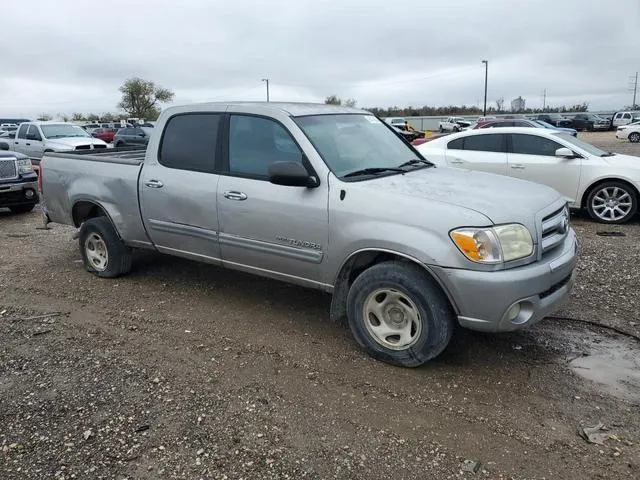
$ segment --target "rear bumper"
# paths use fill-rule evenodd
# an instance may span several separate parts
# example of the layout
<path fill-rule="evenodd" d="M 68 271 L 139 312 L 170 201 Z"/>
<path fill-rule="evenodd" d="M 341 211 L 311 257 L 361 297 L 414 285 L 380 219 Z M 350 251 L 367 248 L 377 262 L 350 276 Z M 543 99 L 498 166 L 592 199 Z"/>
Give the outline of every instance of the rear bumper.
<path fill-rule="evenodd" d="M 433 269 L 457 305 L 459 325 L 470 329 L 492 332 L 513 331 L 533 325 L 558 308 L 568 297 L 574 282 L 573 273 L 577 259 L 577 238 L 572 229 L 557 253 L 552 257 L 526 266 L 495 272 L 487 272 L 442 268 Z"/>
<path fill-rule="evenodd" d="M 9 207 L 30 204 L 35 204 L 39 202 L 37 183 L 38 182 L 33 181 L 29 182 L 13 183 L 0 183 L 0 207 Z"/>

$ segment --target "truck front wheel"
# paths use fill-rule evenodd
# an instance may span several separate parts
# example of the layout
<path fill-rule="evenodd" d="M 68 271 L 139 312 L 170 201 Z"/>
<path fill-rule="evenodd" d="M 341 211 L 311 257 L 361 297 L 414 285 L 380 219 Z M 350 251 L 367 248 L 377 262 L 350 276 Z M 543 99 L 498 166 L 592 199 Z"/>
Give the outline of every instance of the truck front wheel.
<path fill-rule="evenodd" d="M 88 220 L 82 224 L 79 237 L 79 246 L 83 262 L 88 271 L 100 277 L 111 278 L 128 273 L 131 268 L 132 259 L 130 250 L 120 239 L 108 218 L 104 217 L 96 217 Z"/>
<path fill-rule="evenodd" d="M 407 367 L 416 367 L 438 356 L 446 347 L 450 341 L 455 323 L 455 315 L 446 296 L 426 271 L 417 265 L 401 262 L 383 262 L 366 270 L 357 277 L 350 288 L 347 299 L 347 314 L 350 328 L 356 340 L 374 358 L 392 364 Z"/>

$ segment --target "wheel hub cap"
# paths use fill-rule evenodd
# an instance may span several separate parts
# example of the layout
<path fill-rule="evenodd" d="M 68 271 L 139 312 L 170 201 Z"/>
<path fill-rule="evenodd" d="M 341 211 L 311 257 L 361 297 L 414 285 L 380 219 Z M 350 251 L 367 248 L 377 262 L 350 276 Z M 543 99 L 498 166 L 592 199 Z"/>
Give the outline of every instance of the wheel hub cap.
<path fill-rule="evenodd" d="M 108 265 L 108 253 L 106 245 L 104 241 L 100 235 L 96 233 L 92 233 L 86 238 L 84 247 L 87 260 L 96 271 L 104 271 Z"/>
<path fill-rule="evenodd" d="M 630 194 L 624 188 L 610 186 L 600 189 L 593 197 L 591 204 L 592 209 L 598 218 L 606 222 L 619 221 L 628 215 L 632 208 L 632 199 Z"/>

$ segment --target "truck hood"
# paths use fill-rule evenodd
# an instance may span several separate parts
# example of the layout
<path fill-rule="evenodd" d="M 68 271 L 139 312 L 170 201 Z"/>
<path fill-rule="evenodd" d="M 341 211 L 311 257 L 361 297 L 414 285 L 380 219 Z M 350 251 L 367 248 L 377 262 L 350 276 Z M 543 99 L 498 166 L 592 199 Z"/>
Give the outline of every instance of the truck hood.
<path fill-rule="evenodd" d="M 515 222 L 525 224 L 532 232 L 536 229 L 535 218 L 544 209 L 557 202 L 560 204 L 567 201 L 557 191 L 546 186 L 504 176 L 455 168 L 436 167 L 414 170 L 407 173 L 388 176 L 363 182 L 371 189 L 372 196 L 383 189 L 391 193 L 455 205 L 478 212 L 495 224 L 510 223 Z"/>
<path fill-rule="evenodd" d="M 48 145 L 54 148 L 74 148 L 80 145 L 106 145 L 106 143 L 100 139 L 89 137 L 65 137 L 63 138 L 47 139 L 46 142 Z"/>

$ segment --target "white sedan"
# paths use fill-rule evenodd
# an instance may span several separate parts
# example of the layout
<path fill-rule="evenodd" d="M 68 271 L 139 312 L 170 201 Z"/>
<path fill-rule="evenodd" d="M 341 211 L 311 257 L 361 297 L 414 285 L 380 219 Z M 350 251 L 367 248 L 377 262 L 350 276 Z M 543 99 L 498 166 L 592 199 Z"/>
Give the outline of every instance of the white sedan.
<path fill-rule="evenodd" d="M 469 169 L 504 175 L 543 184 L 553 188 L 565 196 L 571 208 L 586 208 L 594 220 L 605 223 L 625 223 L 635 215 L 640 197 L 640 157 L 629 156 L 606 152 L 569 134 L 553 130 L 516 127 L 506 127 L 499 129 L 483 129 L 467 131 L 442 137 L 416 147 L 425 157 L 437 165 Z"/>
<path fill-rule="evenodd" d="M 636 143 L 640 142 L 640 122 L 636 122 L 623 126 L 618 126 L 616 133 L 616 137 L 619 139 L 628 139 L 631 143 Z"/>

